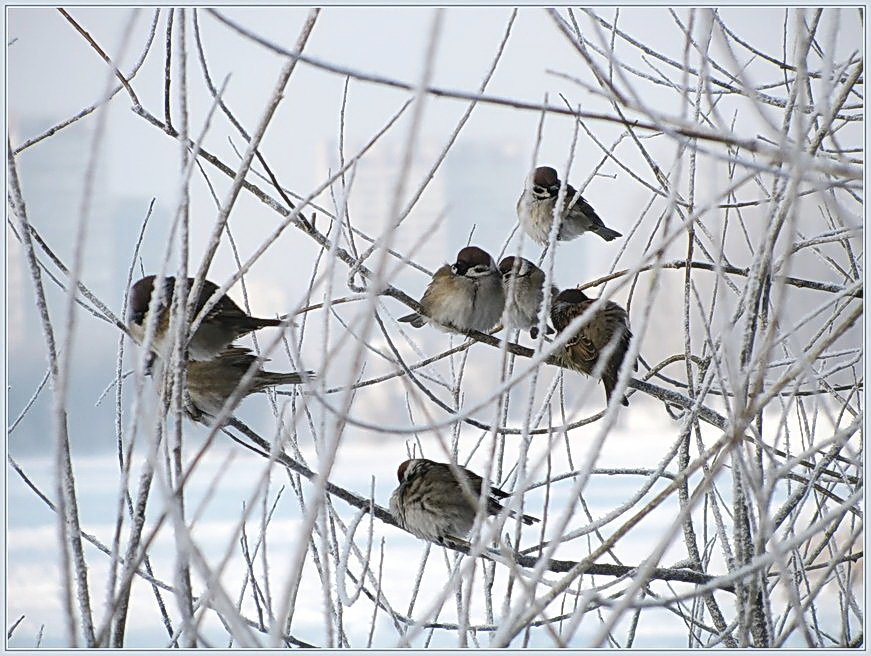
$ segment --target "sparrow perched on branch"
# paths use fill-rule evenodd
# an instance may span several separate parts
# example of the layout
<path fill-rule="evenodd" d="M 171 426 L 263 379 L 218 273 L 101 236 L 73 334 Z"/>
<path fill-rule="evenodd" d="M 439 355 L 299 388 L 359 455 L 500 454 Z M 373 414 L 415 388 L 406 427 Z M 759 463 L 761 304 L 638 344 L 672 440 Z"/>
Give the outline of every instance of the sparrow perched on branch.
<path fill-rule="evenodd" d="M 409 459 L 400 464 L 397 473 L 399 485 L 391 495 L 389 506 L 392 514 L 402 528 L 420 538 L 444 544 L 446 539 L 463 540 L 472 528 L 477 510 L 477 499 L 481 494 L 483 479 L 462 466 L 457 465 L 455 469 L 468 484 L 469 492 L 465 491 L 449 465 L 425 459 Z M 490 515 L 498 514 L 504 508 L 498 501 L 511 495 L 491 485 L 488 495 L 486 511 Z M 536 517 L 520 515 L 521 522 L 528 525 L 539 521 Z M 516 513 L 510 511 L 511 516 L 518 517 Z"/>
<path fill-rule="evenodd" d="M 188 361 L 186 371 L 186 388 L 185 411 L 192 420 L 204 423 L 218 415 L 227 399 L 232 395 L 247 370 L 257 358 L 249 349 L 240 347 L 229 347 L 212 359 L 201 361 Z M 300 384 L 314 377 L 314 372 L 308 371 L 304 373 L 278 373 L 266 371 L 260 368 L 256 372 L 246 388 L 245 397 L 249 394 L 262 391 L 269 387 L 288 384 Z"/>
<path fill-rule="evenodd" d="M 203 319 L 193 336 L 188 341 L 188 359 L 195 361 L 207 360 L 215 356 L 239 337 L 263 327 L 280 325 L 282 320 L 251 317 L 230 299 L 227 295 L 223 295 Z M 154 289 L 155 275 L 149 275 L 136 282 L 131 289 L 127 318 L 128 328 L 138 343 L 143 343 L 148 319 L 148 309 Z M 159 305 L 153 345 L 153 350 L 159 354 L 164 353 L 169 325 L 170 311 L 176 278 L 169 276 L 163 280 L 163 291 Z M 214 283 L 204 280 L 195 305 L 192 321 L 218 288 Z M 188 278 L 188 291 L 193 283 L 193 278 Z"/>
<path fill-rule="evenodd" d="M 553 220 L 554 208 L 561 186 L 556 170 L 551 167 L 537 167 L 533 173 L 517 203 L 517 211 L 520 222 L 527 234 L 536 242 L 542 245 L 547 245 Z M 576 190 L 567 183 L 562 212 L 562 219 L 557 239 L 561 241 L 572 240 L 589 230 L 607 241 L 620 237 L 621 233 L 606 227 L 595 211 L 583 197 L 579 196 L 575 202 Z"/>
<path fill-rule="evenodd" d="M 631 337 L 627 312 L 613 301 L 606 301 L 589 321 L 579 329 L 573 338 L 560 350 L 554 354 L 561 365 L 591 376 L 602 352 L 612 344 L 610 353 L 601 374 L 601 379 L 605 388 L 608 401 L 617 382 L 620 368 L 628 350 Z M 551 319 L 555 328 L 560 332 L 564 331 L 574 318 L 584 313 L 596 300 L 588 297 L 580 289 L 566 289 L 558 294 L 551 310 Z M 620 402 L 625 406 L 630 405 L 625 397 Z M 633 363 L 633 369 L 637 370 L 637 363 Z"/>
<path fill-rule="evenodd" d="M 503 281 L 503 287 L 506 299 L 507 315 L 508 324 L 513 328 L 522 329 L 528 329 L 532 338 L 536 339 L 539 333 L 538 322 L 538 316 L 544 297 L 545 272 L 529 260 L 518 256 L 507 256 L 499 264 L 499 268 Z M 551 299 L 560 291 L 552 284 L 551 289 Z M 547 335 L 556 331 L 545 323 Z"/>
<path fill-rule="evenodd" d="M 445 264 L 435 272 L 420 302 L 422 312 L 409 314 L 400 318 L 400 322 L 409 322 L 415 327 L 419 328 L 429 321 L 446 330 L 460 332 L 467 332 L 473 330 L 484 332 L 496 325 L 501 317 L 505 301 L 500 274 L 492 258 L 486 251 L 474 246 L 469 246 L 460 250 L 453 265 Z"/>

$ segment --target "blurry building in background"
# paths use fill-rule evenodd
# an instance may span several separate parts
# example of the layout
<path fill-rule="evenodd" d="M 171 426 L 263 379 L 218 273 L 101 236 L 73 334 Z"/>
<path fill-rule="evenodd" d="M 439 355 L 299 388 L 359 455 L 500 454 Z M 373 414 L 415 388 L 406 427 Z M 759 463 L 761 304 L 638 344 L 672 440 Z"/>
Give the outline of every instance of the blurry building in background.
<path fill-rule="evenodd" d="M 406 254 L 425 236 L 425 246 L 418 249 L 417 261 L 426 260 L 429 267 L 449 260 L 470 240 L 495 255 L 507 237 L 516 218 L 514 207 L 528 163 L 518 143 L 476 140 L 456 143 L 394 237 L 393 247 Z M 403 147 L 400 143 L 385 141 L 374 147 L 360 162 L 355 170 L 350 193 L 350 215 L 352 224 L 372 236 L 379 235 L 387 224 L 402 163 Z M 444 148 L 443 143 L 422 139 L 415 152 L 407 178 L 405 200 L 413 196 Z M 338 168 L 337 145 L 333 142 L 322 142 L 318 149 L 315 164 L 318 177 L 322 178 Z M 318 200 L 333 211 L 332 200 L 326 192 Z"/>
<path fill-rule="evenodd" d="M 21 152 L 17 157 L 18 173 L 29 222 L 67 269 L 72 266 L 82 200 L 82 185 L 88 164 L 93 123 L 79 122 Z M 151 199 L 120 197 L 109 185 L 109 162 L 104 156 L 95 170 L 81 274 L 81 281 L 111 310 L 120 315 L 124 290 L 134 248 Z M 15 416 L 32 396 L 48 365 L 44 335 L 35 302 L 33 284 L 18 237 L 7 226 L 7 341 L 10 415 Z M 99 418 L 112 413 L 111 403 L 95 407 L 98 393 L 114 378 L 119 332 L 115 327 L 81 310 L 78 315 L 73 354 L 75 379 L 70 388 L 70 426 L 112 425 Z M 53 439 L 54 426 L 49 416 L 51 392 L 45 388 L 36 405 L 15 433 L 15 452 L 44 451 Z M 49 273 L 65 284 L 66 277 L 37 245 L 36 257 L 47 266 L 41 277 L 58 349 L 65 341 L 66 290 L 53 282 Z M 57 120 L 45 115 L 10 120 L 10 134 L 13 147 L 51 127 Z M 112 437 L 78 429 L 74 445 L 87 450 L 113 448 Z M 144 241 L 142 251 L 143 259 L 156 258 L 157 240 Z M 132 275 L 139 277 L 138 265 Z"/>
<path fill-rule="evenodd" d="M 377 238 L 395 218 L 391 214 L 404 152 L 403 144 L 385 140 L 374 146 L 344 177 L 350 188 L 344 192 L 349 196 L 348 209 L 350 224 L 372 238 Z M 407 255 L 412 252 L 423 231 L 427 231 L 426 248 L 428 253 L 443 253 L 447 247 L 443 226 L 432 231 L 433 223 L 446 211 L 446 197 L 442 176 L 437 174 L 426 188 L 409 215 L 394 233 L 391 248 Z M 404 201 L 399 207 L 401 212 L 409 200 L 417 191 L 439 153 L 439 149 L 435 144 L 422 140 L 416 148 L 405 181 Z M 332 140 L 321 143 L 316 152 L 315 163 L 315 179 L 321 181 L 339 169 L 338 145 Z M 341 181 L 336 181 L 332 191 L 322 192 L 317 201 L 331 212 L 336 213 L 336 203 L 342 203 Z M 359 251 L 366 248 L 372 243 L 355 236 Z M 353 154 L 361 145 L 346 147 L 346 155 Z M 418 262 L 421 256 L 419 251 L 410 257 Z"/>
<path fill-rule="evenodd" d="M 450 210 L 448 217 L 448 228 L 453 238 L 456 249 L 464 245 L 472 232 L 471 242 L 484 248 L 496 258 L 517 219 L 515 207 L 529 165 L 528 154 L 522 151 L 520 142 L 475 141 L 457 143 L 446 159 L 443 172 L 447 198 Z"/>

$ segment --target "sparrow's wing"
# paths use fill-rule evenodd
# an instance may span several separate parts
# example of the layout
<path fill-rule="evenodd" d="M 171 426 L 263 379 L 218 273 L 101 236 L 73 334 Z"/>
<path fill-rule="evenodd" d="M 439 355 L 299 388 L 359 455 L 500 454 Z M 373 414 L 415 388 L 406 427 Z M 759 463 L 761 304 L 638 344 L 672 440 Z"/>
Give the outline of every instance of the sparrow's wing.
<path fill-rule="evenodd" d="M 609 339 L 613 338 L 615 334 L 619 335 L 617 344 L 614 353 L 610 359 L 609 366 L 613 371 L 615 377 L 629 348 L 632 333 L 629 327 L 628 316 L 625 310 L 621 307 L 614 303 L 609 302 L 603 310 L 609 324 Z M 637 362 L 633 362 L 633 369 L 637 371 Z"/>
<path fill-rule="evenodd" d="M 595 331 L 591 331 L 591 326 L 597 321 L 595 316 L 588 323 L 581 327 L 571 340 L 566 344 L 566 348 L 571 350 L 575 356 L 579 357 L 585 361 L 594 361 L 598 355 L 598 344 L 595 339 Z M 579 303 L 574 307 L 568 318 L 566 325 L 576 318 L 584 313 L 588 307 L 592 304 L 592 300 Z"/>
<path fill-rule="evenodd" d="M 609 301 L 601 308 L 585 327 L 584 331 L 592 344 L 599 350 L 603 349 L 611 340 L 615 334 L 622 334 L 627 328 L 626 313 L 621 307 Z"/>
<path fill-rule="evenodd" d="M 491 486 L 490 492 L 492 496 L 498 499 L 503 499 L 509 497 L 511 493 L 508 493 L 495 486 Z"/>
<path fill-rule="evenodd" d="M 496 487 L 491 487 L 491 496 L 489 500 L 488 507 L 489 513 L 493 515 L 497 514 L 502 511 L 504 507 L 499 503 L 499 499 L 504 499 L 510 496 L 510 494 Z M 539 519 L 528 515 L 520 515 L 511 509 L 508 514 L 512 517 L 519 517 L 524 524 L 531 525 L 532 523 L 539 522 Z"/>
<path fill-rule="evenodd" d="M 227 348 L 213 359 L 202 362 L 192 362 L 188 364 L 190 372 L 192 367 L 198 367 L 205 372 L 202 376 L 218 375 L 236 377 L 231 382 L 235 385 L 257 358 L 250 349 L 237 346 Z M 267 371 L 260 369 L 255 375 L 251 383 L 251 391 L 256 392 L 275 385 L 294 384 L 299 384 L 314 377 L 314 371 L 281 373 Z"/>
<path fill-rule="evenodd" d="M 577 191 L 571 184 L 566 184 L 565 198 L 564 202 L 567 207 L 576 195 Z"/>
<path fill-rule="evenodd" d="M 218 286 L 208 280 L 203 280 L 203 282 L 194 307 L 194 315 L 198 314 L 212 295 L 218 290 Z M 189 293 L 194 282 L 194 278 L 188 278 L 188 291 Z M 215 313 L 215 309 L 220 306 L 220 301 L 209 313 L 207 317 L 211 316 Z"/>
<path fill-rule="evenodd" d="M 585 215 L 593 225 L 604 227 L 604 224 L 591 205 L 581 196 L 578 197 L 577 201 L 573 203 L 572 200 L 577 192 L 571 185 L 567 185 L 564 206 L 565 210 L 571 209 L 575 211 L 579 211 Z"/>
<path fill-rule="evenodd" d="M 587 327 L 583 327 L 575 337 L 566 344 L 565 348 L 571 352 L 573 359 L 589 363 L 595 363 L 599 353 L 599 349 L 586 333 Z"/>
<path fill-rule="evenodd" d="M 574 368 L 579 368 L 587 373 L 591 372 L 599 357 L 600 348 L 597 338 L 597 331 L 595 325 L 598 317 L 594 317 L 582 326 L 565 347 L 569 355 L 570 361 L 574 363 Z M 571 320 L 583 314 L 594 300 L 587 300 L 573 306 Z"/>
<path fill-rule="evenodd" d="M 427 287 L 421 299 L 420 304 L 424 314 L 430 316 L 432 306 L 436 301 L 442 287 L 453 275 L 450 265 L 445 264 L 436 271 L 431 281 Z"/>
<path fill-rule="evenodd" d="M 580 305 L 565 306 L 555 305 L 551 311 L 551 320 L 554 326 L 559 332 L 563 332 L 575 317 L 579 316 L 583 311 L 584 305 Z M 584 328 L 576 332 L 573 336 L 565 345 L 565 349 L 573 354 L 573 356 L 576 349 L 579 360 L 587 361 L 591 359 L 591 354 L 595 349 L 586 336 Z"/>
<path fill-rule="evenodd" d="M 252 353 L 251 349 L 239 346 L 230 346 L 223 351 L 215 358 L 219 358 L 229 365 L 240 366 L 246 368 L 257 358 Z"/>
<path fill-rule="evenodd" d="M 251 318 L 226 294 L 221 296 L 217 303 L 213 306 L 205 318 L 205 321 L 219 317 L 223 319 L 239 319 L 243 321 Z M 219 289 L 217 285 L 208 280 L 204 280 L 195 308 L 195 313 L 199 313 L 213 294 Z M 193 279 L 189 279 L 189 284 L 193 284 Z"/>
<path fill-rule="evenodd" d="M 579 210 L 595 225 L 604 227 L 604 224 L 593 208 L 583 197 L 579 197 L 577 201 L 573 206 L 575 209 Z M 569 203 L 571 197 L 567 197 Z"/>
<path fill-rule="evenodd" d="M 602 350 L 612 340 L 616 338 L 617 342 L 603 371 L 602 377 L 608 397 L 616 384 L 618 373 L 628 350 L 631 337 L 631 333 L 628 326 L 628 316 L 623 308 L 609 301 L 600 311 L 595 319 L 591 324 L 591 330 L 596 343 Z M 633 367 L 637 369 L 637 363 L 633 363 Z M 624 398 L 624 405 L 629 404 Z"/>
<path fill-rule="evenodd" d="M 465 468 L 460 466 L 459 469 L 468 483 L 474 495 L 480 495 L 484 478 Z"/>

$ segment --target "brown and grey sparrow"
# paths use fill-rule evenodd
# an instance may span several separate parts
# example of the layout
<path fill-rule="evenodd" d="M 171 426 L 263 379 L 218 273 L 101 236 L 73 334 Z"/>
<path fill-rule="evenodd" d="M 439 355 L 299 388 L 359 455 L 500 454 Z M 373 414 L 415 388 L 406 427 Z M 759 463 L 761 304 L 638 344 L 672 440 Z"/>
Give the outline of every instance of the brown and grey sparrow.
<path fill-rule="evenodd" d="M 606 396 L 609 401 L 617 381 L 620 368 L 628 350 L 632 334 L 630 330 L 627 311 L 612 301 L 606 301 L 589 321 L 579 329 L 572 339 L 561 349 L 554 354 L 561 366 L 592 375 L 602 353 L 613 341 L 613 347 L 601 373 L 601 379 L 605 388 Z M 588 297 L 580 289 L 566 289 L 558 294 L 551 310 L 551 319 L 558 332 L 564 331 L 574 318 L 584 313 L 596 300 Z M 621 402 L 624 406 L 628 406 L 628 400 L 624 397 Z M 637 363 L 633 363 L 633 368 L 637 370 Z"/>
<path fill-rule="evenodd" d="M 239 337 L 263 327 L 280 325 L 282 320 L 251 317 L 226 295 L 223 295 L 204 318 L 193 336 L 188 341 L 188 359 L 194 361 L 207 360 L 215 356 Z M 154 289 L 155 275 L 149 275 L 136 282 L 131 289 L 127 318 L 128 329 L 140 345 L 145 338 L 145 329 L 148 322 L 148 309 Z M 170 310 L 176 278 L 169 276 L 164 278 L 162 295 L 159 304 L 153 346 L 155 353 L 163 354 L 169 325 Z M 193 313 L 198 313 L 218 288 L 214 283 L 204 279 Z M 193 283 L 193 278 L 188 278 L 188 291 Z"/>
<path fill-rule="evenodd" d="M 518 201 L 516 209 L 521 225 L 529 236 L 536 242 L 542 245 L 547 245 L 554 216 L 554 208 L 561 186 L 556 170 L 551 167 L 538 167 L 531 176 Z M 572 240 L 586 232 L 593 232 L 607 242 L 623 235 L 605 226 L 595 211 L 581 195 L 575 201 L 576 191 L 571 185 L 566 185 L 561 224 L 557 238 L 561 241 Z"/>
<path fill-rule="evenodd" d="M 399 318 L 400 322 L 409 322 L 415 327 L 421 327 L 429 321 L 445 330 L 459 332 L 486 331 L 494 327 L 500 320 L 505 302 L 501 276 L 491 256 L 479 247 L 469 246 L 460 250 L 454 264 L 445 264 L 435 272 L 420 302 L 422 313 L 413 313 Z"/>
<path fill-rule="evenodd" d="M 446 540 L 461 541 L 468 535 L 473 526 L 477 510 L 477 497 L 481 495 L 483 478 L 461 466 L 456 466 L 456 471 L 467 483 L 471 494 L 465 492 L 450 465 L 419 458 L 404 461 L 399 467 L 397 473 L 399 485 L 391 495 L 389 506 L 392 514 L 402 528 L 420 538 L 444 544 Z M 499 501 L 511 495 L 491 485 L 488 495 L 486 510 L 489 515 L 497 514 L 504 509 Z M 520 515 L 521 522 L 528 525 L 539 521 L 536 517 Z M 511 511 L 511 516 L 519 516 Z"/>
<path fill-rule="evenodd" d="M 219 414 L 227 399 L 233 394 L 242 378 L 257 357 L 248 349 L 240 347 L 229 347 L 212 359 L 201 361 L 188 361 L 186 371 L 186 388 L 185 411 L 192 420 L 206 423 Z M 279 385 L 300 384 L 314 377 L 314 372 L 296 373 L 298 372 L 280 373 L 266 371 L 261 368 L 256 371 L 246 389 L 245 396 Z"/>
<path fill-rule="evenodd" d="M 528 329 L 532 338 L 537 338 L 539 332 L 538 321 L 538 316 L 544 297 L 545 272 L 529 260 L 518 256 L 507 256 L 499 263 L 499 270 L 503 277 L 503 286 L 506 298 L 507 320 L 507 325 L 512 328 L 519 329 Z M 551 302 L 558 292 L 557 288 L 551 284 Z M 545 323 L 547 335 L 555 331 Z"/>

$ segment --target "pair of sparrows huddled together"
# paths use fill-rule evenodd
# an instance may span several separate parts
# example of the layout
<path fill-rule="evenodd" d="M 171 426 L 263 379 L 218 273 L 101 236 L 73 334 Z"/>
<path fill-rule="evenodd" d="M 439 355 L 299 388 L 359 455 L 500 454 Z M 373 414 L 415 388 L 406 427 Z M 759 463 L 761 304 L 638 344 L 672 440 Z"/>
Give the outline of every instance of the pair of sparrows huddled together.
<path fill-rule="evenodd" d="M 539 311 L 544 299 L 545 273 L 531 261 L 518 256 L 505 257 L 498 266 L 487 252 L 474 245 L 460 250 L 454 263 L 444 265 L 436 271 L 420 301 L 421 311 L 398 319 L 419 328 L 429 321 L 443 329 L 456 332 L 487 331 L 497 325 L 505 312 L 508 328 L 529 330 L 534 340 L 537 336 Z M 616 384 L 618 373 L 629 346 L 631 335 L 626 311 L 614 302 L 606 301 L 590 319 L 555 356 L 560 365 L 589 375 L 594 372 L 601 353 L 611 349 L 601 375 L 608 400 Z M 538 167 L 532 178 L 532 185 L 525 190 L 517 205 L 521 224 L 535 241 L 546 245 L 553 220 L 553 209 L 559 193 L 560 183 L 555 170 L 549 167 Z M 590 205 L 579 196 L 574 204 L 576 193 L 570 184 L 566 191 L 564 208 L 558 239 L 569 240 L 589 231 L 609 240 L 621 235 L 606 227 Z M 561 332 L 596 301 L 577 288 L 559 290 L 552 285 L 550 318 L 556 330 Z M 547 333 L 555 332 L 546 326 Z"/>
<path fill-rule="evenodd" d="M 185 411 L 193 420 L 205 422 L 219 414 L 225 402 L 235 390 L 239 382 L 257 358 L 250 350 L 233 344 L 236 339 L 260 328 L 281 325 L 282 320 L 251 317 L 226 295 L 221 295 L 188 340 L 187 349 Z M 128 329 L 135 340 L 140 344 L 144 342 L 156 276 L 149 275 L 136 282 L 131 289 L 127 318 Z M 175 286 L 175 277 L 166 276 L 157 301 L 152 352 L 164 361 L 168 360 L 171 339 L 169 334 L 170 312 Z M 286 384 L 299 384 L 313 376 L 313 372 L 299 373 L 275 373 L 258 367 L 245 393 L 259 392 L 269 387 Z M 192 321 L 219 288 L 212 281 L 204 280 L 194 307 Z M 194 278 L 187 278 L 187 291 L 193 286 Z"/>

